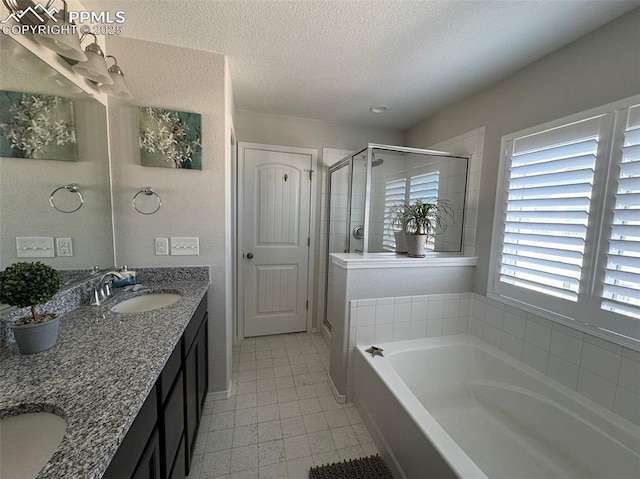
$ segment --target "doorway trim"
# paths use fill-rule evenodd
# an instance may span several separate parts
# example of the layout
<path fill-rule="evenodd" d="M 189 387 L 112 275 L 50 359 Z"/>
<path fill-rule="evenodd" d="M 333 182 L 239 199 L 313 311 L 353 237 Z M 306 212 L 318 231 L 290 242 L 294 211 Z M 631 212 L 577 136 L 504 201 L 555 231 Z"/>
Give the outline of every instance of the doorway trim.
<path fill-rule="evenodd" d="M 306 154 L 311 156 L 310 212 L 309 233 L 310 242 L 308 256 L 308 272 L 307 295 L 309 306 L 306 311 L 306 332 L 315 332 L 313 325 L 315 274 L 316 250 L 317 246 L 316 221 L 318 169 L 318 151 L 314 149 L 238 141 L 237 146 L 237 212 L 236 219 L 237 231 L 236 244 L 237 286 L 236 309 L 237 313 L 236 344 L 240 344 L 244 338 L 244 283 L 242 263 L 244 232 L 242 228 L 240 219 L 243 218 L 244 210 L 245 149 L 258 149 L 275 152 Z"/>

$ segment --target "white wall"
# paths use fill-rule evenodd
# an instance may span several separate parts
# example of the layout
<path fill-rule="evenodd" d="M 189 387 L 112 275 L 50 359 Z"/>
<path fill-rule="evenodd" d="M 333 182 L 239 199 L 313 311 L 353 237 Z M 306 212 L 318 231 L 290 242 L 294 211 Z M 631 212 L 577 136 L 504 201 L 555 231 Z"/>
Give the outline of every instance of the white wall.
<path fill-rule="evenodd" d="M 109 121 L 114 192 L 115 238 L 118 263 L 132 267 L 145 266 L 209 265 L 211 269 L 211 286 L 209 292 L 209 328 L 210 392 L 224 391 L 229 388 L 231 351 L 227 346 L 230 319 L 227 312 L 226 293 L 229 286 L 226 259 L 227 211 L 229 207 L 225 182 L 230 183 L 226 161 L 229 151 L 230 91 L 226 84 L 229 80 L 226 61 L 223 55 L 119 37 L 109 36 L 106 50 L 118 58 L 134 97 L 132 104 L 109 100 Z M 202 171 L 147 167 L 140 166 L 137 106 L 151 106 L 202 114 Z M 200 256 L 154 256 L 154 237 L 195 236 L 200 237 Z M 144 216 L 131 207 L 132 196 L 143 186 L 152 186 L 162 199 L 162 207 L 156 215 Z"/>
<path fill-rule="evenodd" d="M 408 146 L 425 147 L 484 126 L 485 136 L 480 195 L 476 252 L 480 257 L 474 284 L 474 292 L 486 294 L 493 212 L 498 168 L 500 142 L 503 135 L 636 94 L 640 91 L 640 56 L 637 49 L 640 44 L 640 9 L 637 9 L 526 67 L 507 78 L 431 116 L 405 133 Z"/>
<path fill-rule="evenodd" d="M 316 236 L 322 240 L 317 241 L 313 257 L 315 275 L 313 297 L 313 304 L 323 306 L 324 296 L 324 288 L 326 236 L 326 230 L 320 226 L 326 212 L 321 210 L 324 203 L 326 208 L 326 187 L 327 169 L 329 165 L 340 159 L 339 157 L 323 158 L 323 147 L 347 152 L 362 148 L 371 142 L 396 145 L 401 145 L 405 139 L 403 133 L 397 130 L 365 128 L 311 119 L 261 113 L 239 109 L 235 111 L 234 122 L 238 142 L 247 142 L 316 149 L 318 153 L 318 171 L 317 191 L 313 192 L 316 199 Z M 313 327 L 319 327 L 323 316 L 317 307 L 314 307 Z"/>

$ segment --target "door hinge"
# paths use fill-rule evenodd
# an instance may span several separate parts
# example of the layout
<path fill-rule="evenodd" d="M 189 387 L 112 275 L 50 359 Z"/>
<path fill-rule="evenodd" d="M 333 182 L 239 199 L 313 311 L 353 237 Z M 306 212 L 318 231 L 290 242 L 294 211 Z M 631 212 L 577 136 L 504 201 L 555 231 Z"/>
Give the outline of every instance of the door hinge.
<path fill-rule="evenodd" d="M 310 247 L 310 238 L 309 236 L 307 243 L 308 247 Z"/>
<path fill-rule="evenodd" d="M 306 304 L 306 309 L 309 309 L 309 302 L 307 299 Z"/>
<path fill-rule="evenodd" d="M 313 180 L 312 179 L 313 170 L 309 170 L 309 180 Z"/>

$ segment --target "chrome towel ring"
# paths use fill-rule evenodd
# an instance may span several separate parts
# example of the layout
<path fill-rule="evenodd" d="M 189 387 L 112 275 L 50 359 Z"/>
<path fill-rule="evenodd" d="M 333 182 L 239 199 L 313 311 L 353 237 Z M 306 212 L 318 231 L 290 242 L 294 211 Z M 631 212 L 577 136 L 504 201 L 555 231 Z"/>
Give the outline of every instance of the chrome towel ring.
<path fill-rule="evenodd" d="M 84 198 L 80 190 L 79 185 L 73 183 L 67 185 L 56 188 L 51 194 L 49 200 L 50 205 L 55 209 L 60 212 L 65 213 L 72 213 L 79 210 L 83 206 L 84 202 Z M 58 207 L 55 203 L 54 199 L 54 195 L 61 190 L 66 190 L 70 192 L 78 195 L 79 199 L 79 205 L 74 209 L 68 210 L 64 210 Z"/>
<path fill-rule="evenodd" d="M 158 194 L 150 187 L 145 187 L 137 192 L 134 196 L 132 200 L 132 204 L 135 210 L 140 213 L 144 215 L 150 215 L 154 214 L 161 208 L 162 204 L 161 200 Z M 144 194 L 146 196 L 150 196 L 155 195 L 157 199 L 157 207 L 153 211 L 147 212 L 140 210 L 136 205 L 136 199 L 140 194 Z"/>

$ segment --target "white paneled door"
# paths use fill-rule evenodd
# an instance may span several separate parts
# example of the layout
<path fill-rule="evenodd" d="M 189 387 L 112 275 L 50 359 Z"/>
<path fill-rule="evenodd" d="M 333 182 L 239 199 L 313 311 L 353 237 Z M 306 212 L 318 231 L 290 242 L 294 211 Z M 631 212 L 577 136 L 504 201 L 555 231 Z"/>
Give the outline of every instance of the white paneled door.
<path fill-rule="evenodd" d="M 241 224 L 243 228 L 242 237 L 244 337 L 282 333 L 306 331 L 307 325 L 310 226 L 310 202 L 312 154 L 296 148 L 272 147 L 265 145 L 240 144 L 244 158 L 244 186 Z"/>

